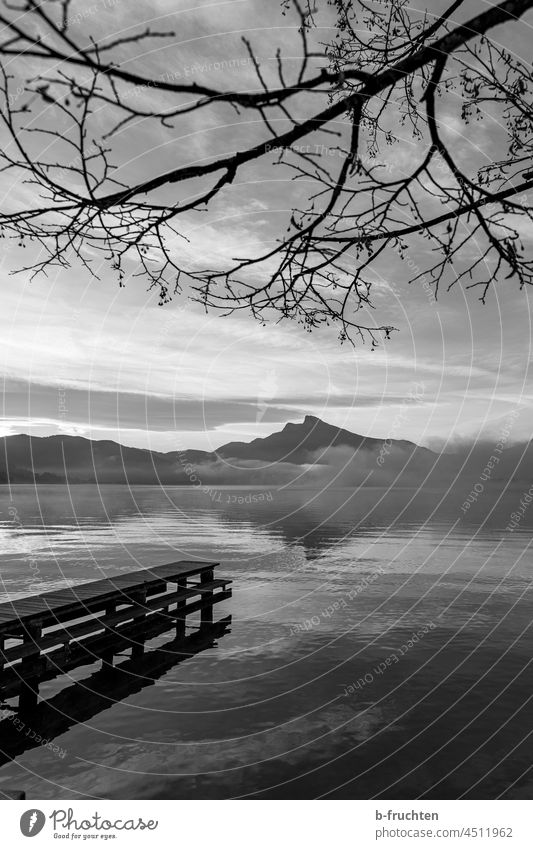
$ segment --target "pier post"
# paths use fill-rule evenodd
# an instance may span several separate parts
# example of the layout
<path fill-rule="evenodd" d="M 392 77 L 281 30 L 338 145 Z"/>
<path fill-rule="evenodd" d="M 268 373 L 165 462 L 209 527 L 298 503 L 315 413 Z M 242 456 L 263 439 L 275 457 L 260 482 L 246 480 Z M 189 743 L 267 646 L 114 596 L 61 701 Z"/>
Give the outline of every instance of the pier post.
<path fill-rule="evenodd" d="M 143 655 L 145 650 L 144 641 L 144 635 L 140 634 L 136 639 L 132 646 L 132 658 L 137 658 Z M 147 599 L 147 590 L 145 585 L 141 592 L 140 590 L 138 604 L 139 604 L 145 607 Z M 146 619 L 146 611 L 138 619 L 139 624 L 142 626 Z"/>
<path fill-rule="evenodd" d="M 213 606 L 212 602 L 213 596 L 213 591 L 201 595 L 202 601 L 207 602 L 211 601 L 211 604 L 207 603 L 206 606 L 201 608 L 201 626 L 213 624 Z M 212 582 L 214 578 L 214 570 L 211 568 L 201 572 L 201 580 L 200 585 Z"/>
<path fill-rule="evenodd" d="M 166 606 L 161 609 L 161 612 L 164 616 L 164 614 L 168 614 L 169 610 L 169 608 L 170 607 Z M 168 590 L 168 582 L 165 582 L 165 590 L 163 591 L 167 592 Z"/>
<path fill-rule="evenodd" d="M 177 601 L 176 610 L 176 637 L 181 638 L 185 636 L 186 630 L 186 625 L 185 621 L 186 615 L 183 609 L 186 605 L 186 600 Z M 187 578 L 179 578 L 177 584 L 178 591 L 187 589 Z"/>
<path fill-rule="evenodd" d="M 19 698 L 18 706 L 20 712 L 25 713 L 33 710 L 38 705 L 39 681 L 39 670 L 35 668 L 36 664 L 41 657 L 40 649 L 37 656 L 31 655 L 22 659 L 20 667 L 20 672 L 23 683 Z M 42 629 L 40 624 L 28 624 L 24 630 L 25 634 L 23 642 L 23 646 L 36 645 L 40 639 L 42 634 Z"/>
<path fill-rule="evenodd" d="M 113 660 L 114 656 L 112 648 L 105 650 L 102 654 L 102 663 L 101 668 L 103 669 L 107 666 L 113 666 Z M 116 612 L 116 602 L 111 602 L 105 606 L 105 616 L 109 616 Z"/>

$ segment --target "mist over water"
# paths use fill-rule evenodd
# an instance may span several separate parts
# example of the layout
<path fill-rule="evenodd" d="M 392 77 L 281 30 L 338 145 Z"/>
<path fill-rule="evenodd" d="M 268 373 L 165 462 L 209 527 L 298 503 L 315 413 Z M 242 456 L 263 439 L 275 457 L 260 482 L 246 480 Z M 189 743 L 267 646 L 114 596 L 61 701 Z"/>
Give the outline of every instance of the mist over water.
<path fill-rule="evenodd" d="M 531 533 L 533 510 L 516 513 L 523 493 L 521 482 L 505 489 L 488 481 L 466 512 L 461 509 L 475 479 L 448 488 L 375 487 L 317 489 L 220 487 L 204 492 L 194 488 L 18 486 L 0 493 L 0 575 L 3 600 L 175 560 L 197 557 L 220 560 L 220 573 L 234 579 L 233 599 L 218 606 L 217 617 L 232 613 L 232 629 L 216 644 L 82 723 L 75 723 L 55 740 L 67 754 L 61 759 L 45 748 L 31 750 L 0 767 L 0 780 L 26 789 L 29 798 L 85 797 L 218 798 L 241 796 L 318 797 L 526 797 L 531 751 L 530 671 Z M 53 697 L 66 683 L 61 678 L 42 686 L 41 699 Z M 70 676 L 80 682 L 91 674 L 91 667 L 82 667 Z M 507 530 L 512 513 L 521 516 L 513 531 Z M 11 727 L 0 724 L 0 744 Z"/>

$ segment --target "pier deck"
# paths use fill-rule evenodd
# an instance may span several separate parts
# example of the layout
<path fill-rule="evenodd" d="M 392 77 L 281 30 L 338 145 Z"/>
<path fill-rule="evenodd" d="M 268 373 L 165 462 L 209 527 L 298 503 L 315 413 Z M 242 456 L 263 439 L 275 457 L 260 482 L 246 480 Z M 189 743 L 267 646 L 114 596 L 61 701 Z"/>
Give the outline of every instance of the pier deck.
<path fill-rule="evenodd" d="M 175 627 L 177 638 L 185 637 L 187 616 L 200 610 L 200 626 L 213 623 L 213 605 L 231 597 L 230 578 L 213 578 L 218 562 L 178 561 L 111 577 L 0 604 L 0 699 L 8 699 L 16 695 L 34 702 L 37 697 L 39 682 L 55 677 L 77 666 L 101 660 L 112 666 L 114 654 L 127 648 L 132 648 L 132 656 L 143 655 L 145 641 L 151 634 Z"/>

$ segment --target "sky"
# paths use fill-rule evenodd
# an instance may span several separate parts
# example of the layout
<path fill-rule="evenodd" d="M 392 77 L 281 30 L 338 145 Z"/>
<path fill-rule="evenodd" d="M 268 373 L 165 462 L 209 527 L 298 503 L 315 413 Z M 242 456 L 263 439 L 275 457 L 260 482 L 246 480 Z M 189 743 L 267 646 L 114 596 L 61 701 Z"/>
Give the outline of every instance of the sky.
<path fill-rule="evenodd" d="M 190 448 L 213 449 L 228 441 L 263 436 L 309 413 L 358 433 L 413 441 L 432 447 L 448 449 L 460 442 L 495 436 L 510 410 L 520 410 L 512 435 L 515 440 L 530 439 L 533 410 L 531 382 L 531 293 L 519 291 L 513 280 L 496 280 L 486 306 L 480 305 L 476 291 L 455 288 L 434 300 L 424 287 L 406 284 L 407 273 L 399 257 L 379 274 L 374 295 L 378 319 L 399 329 L 379 347 L 340 345 L 333 331 L 307 333 L 292 322 L 262 325 L 245 315 L 221 317 L 180 296 L 162 308 L 143 280 L 128 274 L 121 289 L 108 268 L 100 266 L 98 281 L 76 266 L 45 277 L 11 273 L 25 259 L 15 243 L 5 247 L 0 270 L 0 373 L 4 386 L 0 435 L 69 433 L 162 451 Z M 165 22 L 171 8 L 178 35 L 165 48 L 158 44 L 142 59 L 148 69 L 186 79 L 202 73 L 222 85 L 251 82 L 249 65 L 214 70 L 214 62 L 246 57 L 240 38 L 243 32 L 256 43 L 258 54 L 268 69 L 274 61 L 276 43 L 281 45 L 289 61 L 295 40 L 290 21 L 279 16 L 277 6 L 250 0 L 195 4 L 151 0 L 152 18 Z M 247 174 L 214 205 L 209 215 L 188 218 L 184 225 L 190 243 L 180 248 L 192 260 L 221 260 L 273 239 L 290 211 L 295 188 L 274 168 L 266 166 Z M 126 166 L 150 174 L 155 164 L 184 154 L 193 162 L 230 143 L 235 130 L 226 112 L 204 119 L 194 114 L 177 135 L 141 125 L 118 139 Z M 91 17 L 115 31 L 125 24 L 121 4 L 108 1 L 85 7 L 84 27 Z M 483 148 L 484 139 L 464 134 L 458 119 L 450 113 L 448 129 L 465 158 Z M 6 203 L 23 203 L 28 188 L 5 177 L 2 194 Z M 512 40 L 521 51 L 523 35 L 513 31 Z M 246 126 L 244 131 L 252 137 L 259 129 Z"/>

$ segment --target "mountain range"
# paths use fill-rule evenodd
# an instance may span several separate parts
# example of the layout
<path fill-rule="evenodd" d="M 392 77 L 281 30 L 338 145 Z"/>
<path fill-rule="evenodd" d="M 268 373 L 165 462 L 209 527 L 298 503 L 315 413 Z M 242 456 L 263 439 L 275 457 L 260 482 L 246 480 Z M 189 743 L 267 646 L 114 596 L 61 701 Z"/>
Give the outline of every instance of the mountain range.
<path fill-rule="evenodd" d="M 186 484 L 196 482 L 200 471 L 204 481 L 215 478 L 218 483 L 257 482 L 258 474 L 270 470 L 274 483 L 277 469 L 293 467 L 318 467 L 331 465 L 332 451 L 357 462 L 358 456 L 371 456 L 374 466 L 379 456 L 399 455 L 405 461 L 412 457 L 433 462 L 438 455 L 405 440 L 387 440 L 385 453 L 383 440 L 363 436 L 329 424 L 316 417 L 307 415 L 302 423 L 287 423 L 281 431 L 247 442 L 230 442 L 212 452 L 190 449 L 172 451 L 166 453 L 128 447 L 110 440 L 93 440 L 77 436 L 61 435 L 39 437 L 22 434 L 0 438 L 0 483 L 43 483 Z"/>

